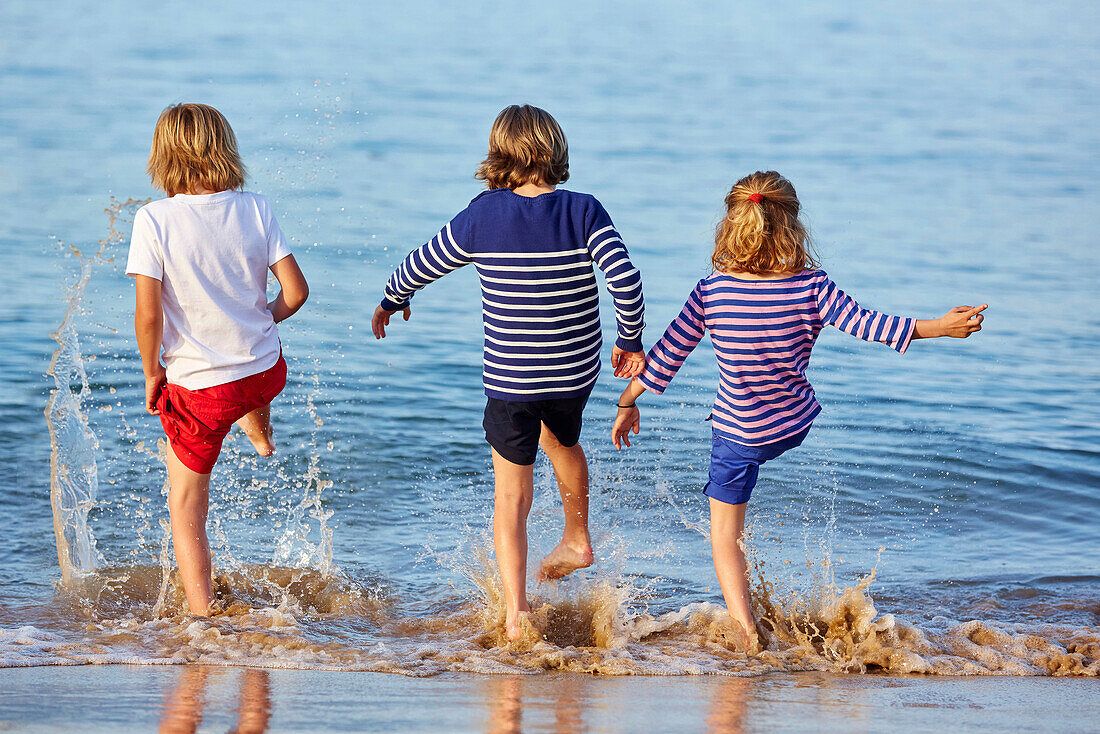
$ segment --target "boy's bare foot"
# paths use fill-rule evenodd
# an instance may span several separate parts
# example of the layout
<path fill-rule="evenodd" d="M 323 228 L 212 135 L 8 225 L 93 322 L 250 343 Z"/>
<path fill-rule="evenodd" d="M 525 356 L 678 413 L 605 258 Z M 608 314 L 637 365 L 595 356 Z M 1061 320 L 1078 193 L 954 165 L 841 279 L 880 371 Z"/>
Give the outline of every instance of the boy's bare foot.
<path fill-rule="evenodd" d="M 261 408 L 242 417 L 237 423 L 253 445 L 258 454 L 265 457 L 270 457 L 275 451 L 273 440 L 273 430 L 270 422 L 269 409 Z"/>
<path fill-rule="evenodd" d="M 577 547 L 569 544 L 563 540 L 541 561 L 537 577 L 538 582 L 560 579 L 578 569 L 593 566 L 594 558 L 591 546 L 586 544 L 582 547 Z"/>

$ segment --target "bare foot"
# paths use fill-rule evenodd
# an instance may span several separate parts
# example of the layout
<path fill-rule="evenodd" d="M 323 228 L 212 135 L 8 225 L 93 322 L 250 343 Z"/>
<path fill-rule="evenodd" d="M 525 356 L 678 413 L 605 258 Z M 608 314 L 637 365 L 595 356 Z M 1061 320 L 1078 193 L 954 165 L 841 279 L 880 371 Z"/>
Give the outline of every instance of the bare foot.
<path fill-rule="evenodd" d="M 273 440 L 273 430 L 270 422 L 269 413 L 265 406 L 242 417 L 237 423 L 253 445 L 258 454 L 265 457 L 270 457 L 275 451 Z"/>
<path fill-rule="evenodd" d="M 506 619 L 506 631 L 507 637 L 510 642 L 515 642 L 525 637 L 528 629 L 534 629 L 533 625 L 530 619 L 531 613 L 528 609 L 523 611 L 517 611 L 514 616 L 510 614 Z"/>
<path fill-rule="evenodd" d="M 731 642 L 734 649 L 738 652 L 742 652 L 751 655 L 761 652 L 763 648 L 760 643 L 759 638 L 754 626 L 746 627 L 743 623 L 731 618 L 727 639 Z"/>
<path fill-rule="evenodd" d="M 591 546 L 587 544 L 579 548 L 568 544 L 563 540 L 541 561 L 537 577 L 538 582 L 560 579 L 578 569 L 591 566 L 595 560 Z"/>

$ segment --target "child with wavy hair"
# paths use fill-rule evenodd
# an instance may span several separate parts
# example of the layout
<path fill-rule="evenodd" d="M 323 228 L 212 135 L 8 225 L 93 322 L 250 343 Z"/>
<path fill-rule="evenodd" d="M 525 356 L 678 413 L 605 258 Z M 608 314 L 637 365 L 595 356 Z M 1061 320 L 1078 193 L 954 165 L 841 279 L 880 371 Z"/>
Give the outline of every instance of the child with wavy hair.
<path fill-rule="evenodd" d="M 709 479 L 703 491 L 709 497 L 713 559 L 733 628 L 733 638 L 740 650 L 755 651 L 760 648 L 751 608 L 746 564 L 741 545 L 747 503 L 757 480 L 759 466 L 802 444 L 820 408 L 806 374 L 812 348 L 821 330 L 828 324 L 861 339 L 883 343 L 904 354 L 911 340 L 946 336 L 964 338 L 981 329 L 983 306 L 957 306 L 941 318 L 929 320 L 892 316 L 861 307 L 831 281 L 810 252 L 807 231 L 799 217 L 800 205 L 792 183 L 774 171 L 754 173 L 738 181 L 725 198 L 727 212 L 717 229 L 712 260 L 714 273 L 698 282 L 681 312 L 647 356 L 647 368 L 622 392 L 611 438 L 617 449 L 630 445 L 629 432 L 640 432 L 640 414 L 635 402 L 646 389 L 660 396 L 708 330 L 719 364 L 720 378 L 712 415 L 713 435 Z"/>
<path fill-rule="evenodd" d="M 308 297 L 308 286 L 265 197 L 241 190 L 247 173 L 238 153 L 235 135 L 225 117 L 211 106 L 187 103 L 167 107 L 156 122 L 148 167 L 154 186 L 164 191 L 168 197 L 143 206 L 136 214 L 126 271 L 136 282 L 135 330 L 145 377 L 145 408 L 150 414 L 159 416 L 169 444 L 166 460 L 170 487 L 168 500 L 174 548 L 187 602 L 192 614 L 207 615 L 212 611 L 211 560 L 206 530 L 210 476 L 228 432 L 236 422 L 262 457 L 274 453 L 270 424 L 270 403 L 285 387 L 287 372 L 276 325 L 296 312 Z M 267 301 L 267 270 L 274 274 L 282 289 L 275 299 Z"/>
<path fill-rule="evenodd" d="M 510 641 L 522 638 L 529 606 L 526 593 L 527 521 L 533 498 L 533 467 L 540 447 L 551 461 L 559 486 L 566 520 L 561 541 L 540 563 L 538 580 L 558 579 L 594 562 L 588 526 L 589 476 L 586 456 L 579 442 L 584 409 L 601 369 L 602 336 L 595 268 L 603 270 L 616 313 L 617 336 L 610 356 L 615 376 L 632 379 L 645 367 L 640 334 L 645 324 L 641 277 L 607 212 L 595 196 L 559 188 L 569 177 L 568 145 L 563 130 L 548 111 L 528 105 L 512 105 L 501 111 L 491 127 L 488 154 L 475 174 L 488 187 L 425 244 L 411 252 L 391 276 L 371 322 L 375 337 L 383 338 L 392 316 L 399 311 L 409 320 L 411 298 L 419 290 L 460 267 L 473 263 L 480 277 L 484 334 L 483 384 L 487 400 L 482 427 L 491 449 L 495 478 L 494 541 L 505 597 L 505 630 Z"/>

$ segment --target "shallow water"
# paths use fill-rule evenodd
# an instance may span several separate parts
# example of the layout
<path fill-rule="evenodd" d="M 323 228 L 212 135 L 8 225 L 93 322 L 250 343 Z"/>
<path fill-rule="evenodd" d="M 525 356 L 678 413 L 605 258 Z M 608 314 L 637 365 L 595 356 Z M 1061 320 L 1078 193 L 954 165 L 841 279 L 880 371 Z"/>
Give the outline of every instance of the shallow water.
<path fill-rule="evenodd" d="M 163 22 L 151 9 L 31 12 L 5 8 L 0 149 L 0 290 L 0 458 L 8 468 L 0 490 L 0 664 L 195 663 L 396 672 L 420 677 L 443 673 L 757 674 L 800 671 L 1097 676 L 1100 671 L 1100 343 L 1095 293 L 1097 202 L 1097 11 L 1071 4 L 966 6 L 931 3 L 918 8 L 768 6 L 740 15 L 719 4 L 683 10 L 610 4 L 499 11 L 489 22 L 443 4 L 397 9 L 351 8 L 182 15 L 154 41 L 144 31 Z M 533 589 L 546 638 L 502 647 L 499 598 L 488 536 L 492 489 L 481 414 L 479 299 L 472 271 L 453 274 L 418 296 L 412 320 L 376 344 L 366 323 L 391 267 L 478 192 L 471 177 L 495 111 L 517 99 L 549 107 L 563 124 L 572 145 L 572 188 L 597 194 L 611 212 L 645 278 L 650 345 L 706 270 L 709 237 L 725 190 L 742 173 L 774 167 L 795 181 L 829 274 L 867 306 L 927 317 L 960 303 L 989 302 L 987 328 L 968 341 L 918 343 L 903 357 L 832 331 L 819 340 L 810 374 L 825 410 L 804 446 L 766 467 L 750 508 L 756 596 L 767 652 L 747 658 L 723 645 L 721 597 L 710 563 L 703 497 L 715 360 L 701 347 L 663 399 L 644 398 L 642 437 L 621 455 L 606 440 L 619 381 L 604 373 L 586 415 L 598 565 L 559 586 Z M 211 539 L 230 614 L 208 621 L 185 617 L 170 571 L 159 426 L 140 409 L 140 371 L 131 329 L 131 285 L 121 272 L 133 203 L 154 195 L 142 171 L 154 119 L 164 104 L 184 98 L 218 105 L 235 126 L 255 189 L 269 195 L 313 288 L 306 310 L 280 330 L 292 375 L 275 409 L 278 455 L 260 462 L 233 436 L 213 477 Z M 554 544 L 561 520 L 550 468 L 538 464 L 530 565 Z M 548 29 L 530 40 L 513 34 L 521 24 Z"/>

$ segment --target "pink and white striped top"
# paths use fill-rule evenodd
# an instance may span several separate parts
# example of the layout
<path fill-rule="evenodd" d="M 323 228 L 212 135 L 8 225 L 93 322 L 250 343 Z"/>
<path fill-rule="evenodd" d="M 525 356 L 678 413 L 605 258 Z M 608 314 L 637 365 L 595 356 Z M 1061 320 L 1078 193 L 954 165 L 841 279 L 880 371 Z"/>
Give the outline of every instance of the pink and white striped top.
<path fill-rule="evenodd" d="M 713 409 L 713 430 L 721 436 L 745 445 L 761 445 L 783 440 L 807 429 L 821 409 L 806 374 L 812 348 L 822 328 L 828 323 L 857 338 L 884 343 L 904 354 L 914 333 L 915 320 L 865 309 L 844 293 L 820 270 L 805 270 L 793 276 L 772 280 L 747 280 L 718 272 L 699 281 L 681 312 L 647 356 L 646 370 L 637 378 L 646 389 L 661 394 L 708 330 L 720 367 L 719 387 Z"/>

